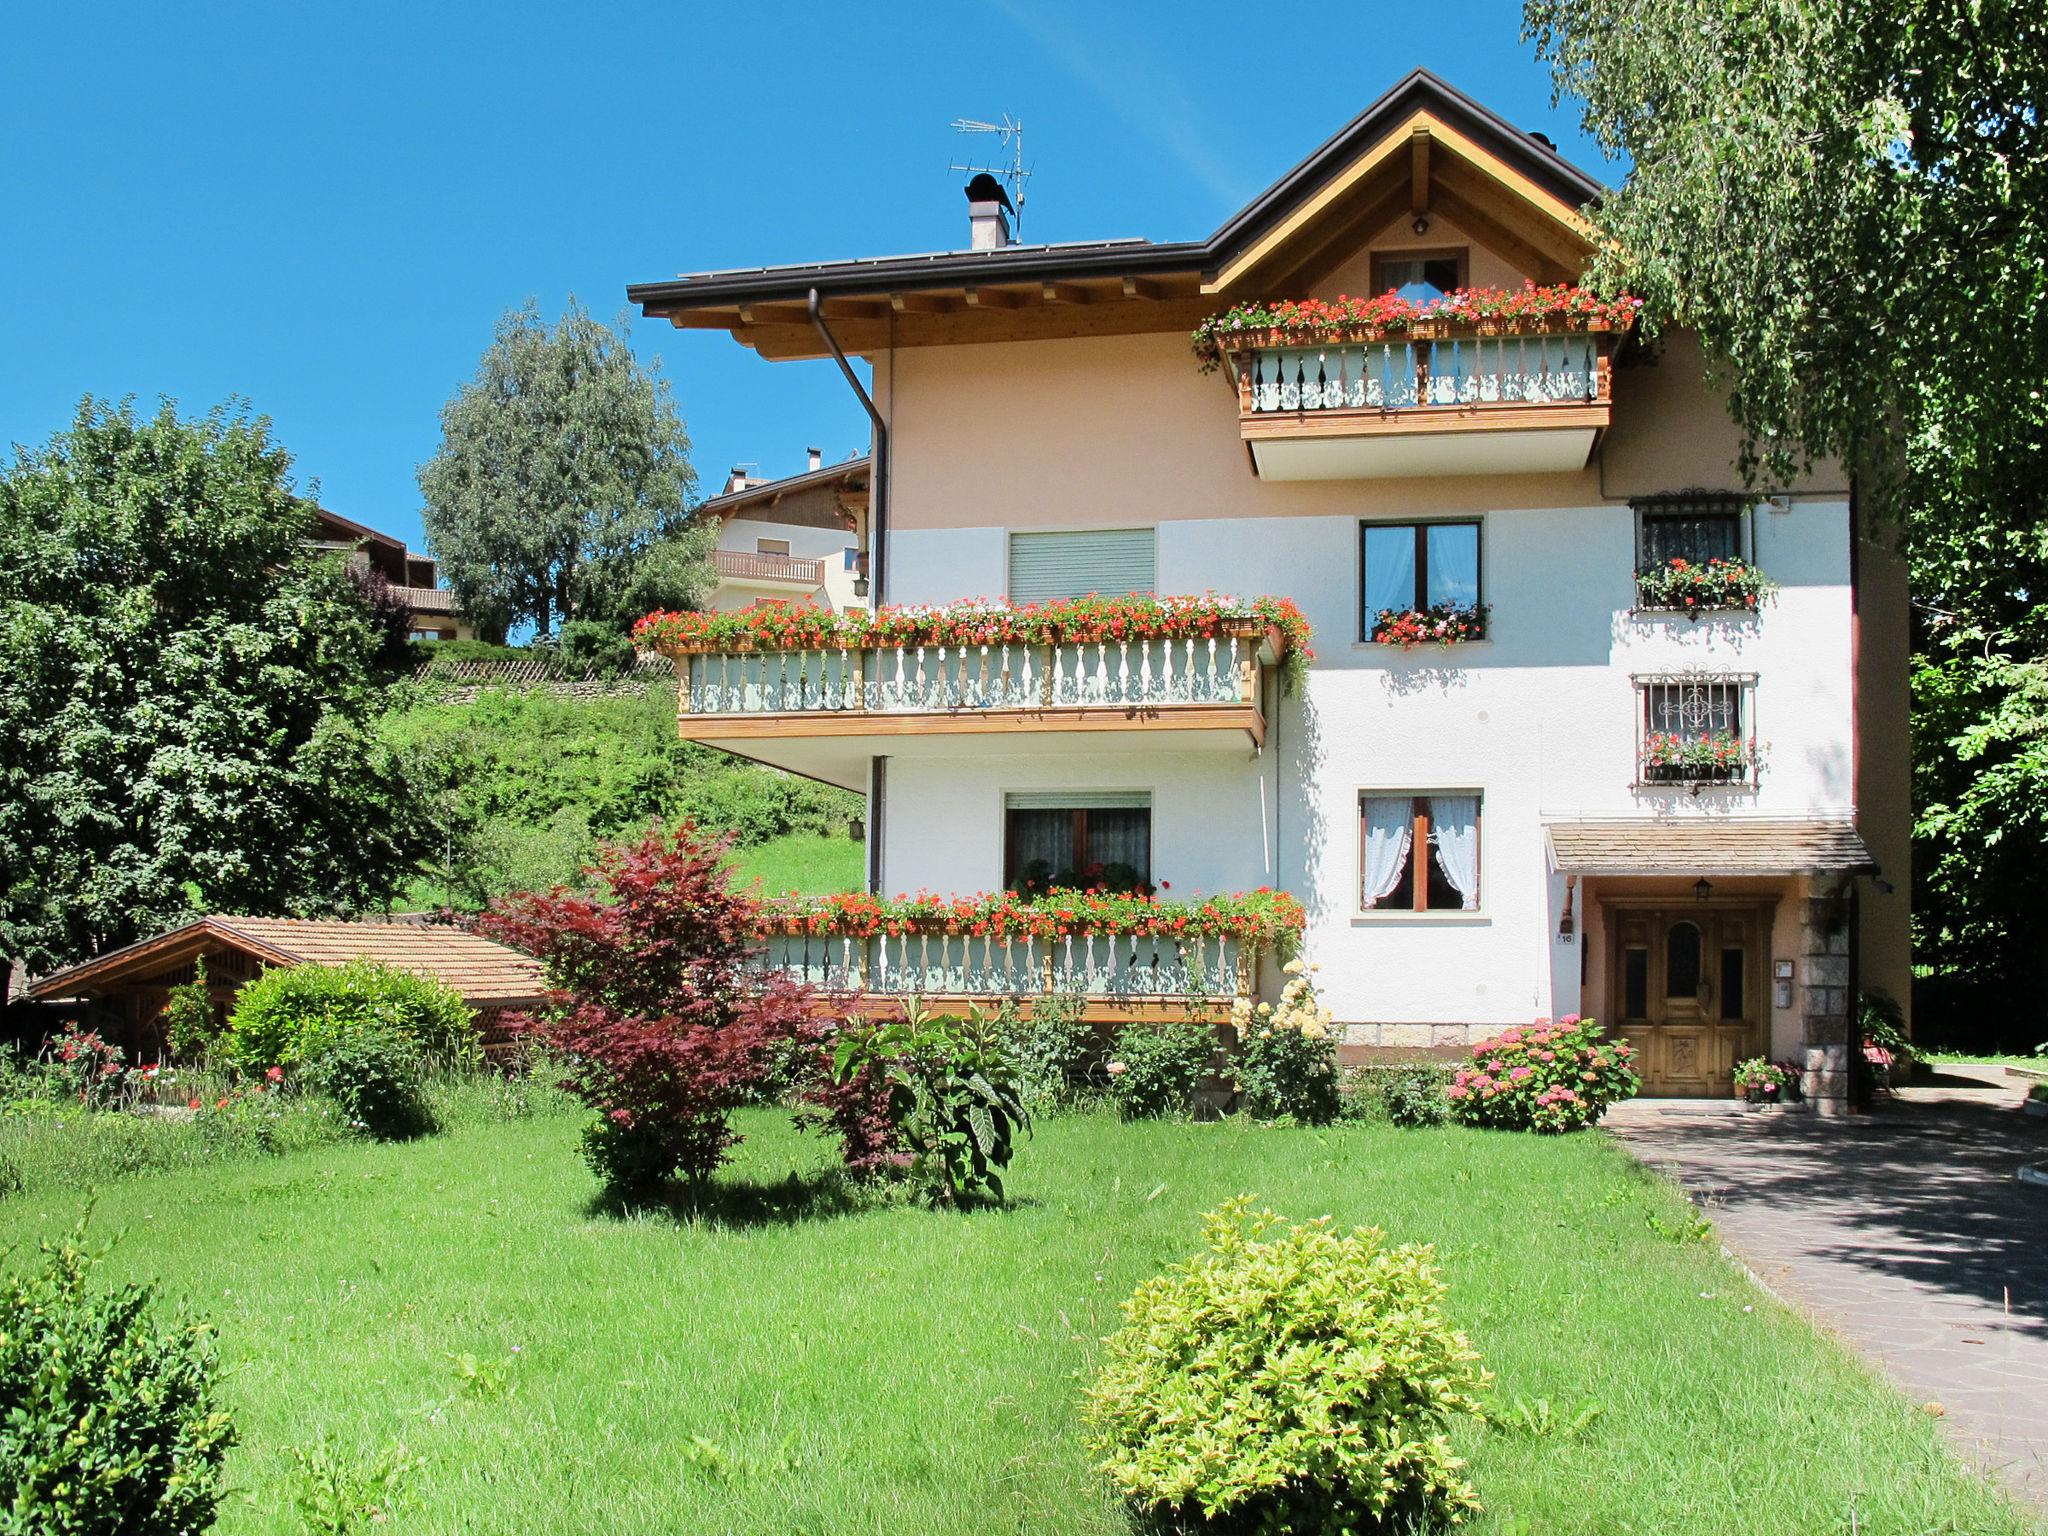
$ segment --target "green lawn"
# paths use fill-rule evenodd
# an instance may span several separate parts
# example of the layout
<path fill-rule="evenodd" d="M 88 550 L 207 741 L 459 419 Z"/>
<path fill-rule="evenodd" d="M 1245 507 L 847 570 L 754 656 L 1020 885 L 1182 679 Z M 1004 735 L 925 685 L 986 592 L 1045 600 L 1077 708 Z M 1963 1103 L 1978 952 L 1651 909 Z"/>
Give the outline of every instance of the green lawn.
<path fill-rule="evenodd" d="M 822 895 L 863 889 L 865 873 L 865 844 L 845 837 L 794 833 L 735 851 L 733 866 L 741 884 L 758 878 L 761 896 L 778 896 L 793 890 L 804 895 Z"/>
<path fill-rule="evenodd" d="M 1295 1219 L 1326 1213 L 1438 1243 L 1454 1314 L 1497 1373 L 1500 1404 L 1547 1398 L 1562 1421 L 1593 1401 L 1602 1409 L 1580 1435 L 1461 1431 L 1485 1510 L 1476 1532 L 2019 1533 L 2031 1528 L 1939 1448 L 1932 1424 L 1829 1343 L 1753 1289 L 1698 1236 L 1688 1207 L 1597 1135 L 1555 1140 L 1461 1131 L 1120 1123 L 1092 1115 L 1049 1120 L 1021 1150 L 1011 1208 L 959 1215 L 896 1207 L 837 1214 L 804 1209 L 796 1184 L 734 1200 L 726 1221 L 595 1215 L 570 1116 L 551 1114 L 392 1148 L 359 1144 L 118 1182 L 101 1193 L 96 1226 L 123 1234 L 110 1264 L 116 1275 L 153 1275 L 219 1322 L 242 1439 L 220 1532 L 291 1532 L 288 1449 L 327 1436 L 333 1455 L 369 1459 L 400 1440 L 420 1459 L 414 1506 L 393 1528 L 432 1533 L 946 1533 L 1127 1531 L 1090 1472 L 1074 1412 L 1077 1381 L 1134 1283 L 1193 1248 L 1199 1213 L 1247 1189 Z M 830 1149 L 760 1110 L 728 1181 L 774 1186 L 825 1166 Z M 0 1242 L 53 1233 L 72 1220 L 74 1201 L 46 1190 L 0 1203 Z"/>

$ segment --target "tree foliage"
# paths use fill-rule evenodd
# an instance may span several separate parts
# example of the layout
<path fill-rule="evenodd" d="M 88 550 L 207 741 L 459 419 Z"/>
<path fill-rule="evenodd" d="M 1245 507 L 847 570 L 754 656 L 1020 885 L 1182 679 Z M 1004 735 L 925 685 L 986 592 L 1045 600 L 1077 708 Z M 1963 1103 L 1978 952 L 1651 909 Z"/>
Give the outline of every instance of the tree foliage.
<path fill-rule="evenodd" d="M 621 318 L 616 330 L 592 319 L 573 298 L 559 323 L 550 328 L 532 302 L 501 317 L 476 375 L 442 407 L 442 447 L 419 472 L 428 542 L 465 613 L 488 638 L 502 639 L 508 628 L 530 620 L 544 637 L 571 615 L 622 624 L 654 609 L 694 607 L 715 583 L 708 560 L 714 533 L 686 521 L 695 476 L 688 460 L 689 441 L 665 380 L 637 364 Z"/>
<path fill-rule="evenodd" d="M 2016 989 L 2048 896 L 2028 856 L 2048 815 L 2041 737 L 2048 726 L 2040 600 L 2048 585 L 2048 118 L 2048 12 L 2032 0 L 1854 0 L 1834 6 L 1783 0 L 1732 8 L 1718 0 L 1526 0 L 1525 24 L 1563 92 L 1583 98 L 1587 131 L 1633 164 L 1625 184 L 1599 208 L 1595 282 L 1626 284 L 1648 301 L 1646 320 L 1698 331 L 1747 439 L 1746 467 L 1755 478 L 1781 481 L 1810 456 L 1832 456 L 1853 470 L 1862 504 L 1908 535 L 1915 602 L 1916 949 L 1934 976 Z"/>
<path fill-rule="evenodd" d="M 70 428 L 39 449 L 20 448 L 0 477 L 0 891 L 0 952 L 40 970 L 130 941 L 202 909 L 294 913 L 343 911 L 382 904 L 415 864 L 424 833 L 392 754 L 377 738 L 382 634 L 338 562 L 309 560 L 300 546 L 312 513 L 288 483 L 289 458 L 261 419 L 224 408 L 184 421 L 168 403 L 152 418 L 88 397 Z"/>

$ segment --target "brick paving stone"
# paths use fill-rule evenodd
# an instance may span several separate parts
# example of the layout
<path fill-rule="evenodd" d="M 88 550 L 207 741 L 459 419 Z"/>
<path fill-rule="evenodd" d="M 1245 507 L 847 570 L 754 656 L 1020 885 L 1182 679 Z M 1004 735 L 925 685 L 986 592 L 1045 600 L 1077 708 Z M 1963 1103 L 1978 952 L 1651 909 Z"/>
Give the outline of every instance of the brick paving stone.
<path fill-rule="evenodd" d="M 2015 1178 L 2022 1163 L 2048 1164 L 2048 1121 L 2017 1112 L 2025 1087 L 1996 1068 L 1948 1067 L 1869 1114 L 1833 1122 L 1793 1110 L 1749 1114 L 1726 1102 L 1637 1100 L 1615 1108 L 1605 1123 L 1639 1160 L 1670 1173 L 1703 1205 L 1725 1243 L 1770 1288 L 1888 1373 L 1914 1402 L 1941 1404 L 1952 1441 L 2023 1500 L 2048 1513 L 2048 1189 Z"/>

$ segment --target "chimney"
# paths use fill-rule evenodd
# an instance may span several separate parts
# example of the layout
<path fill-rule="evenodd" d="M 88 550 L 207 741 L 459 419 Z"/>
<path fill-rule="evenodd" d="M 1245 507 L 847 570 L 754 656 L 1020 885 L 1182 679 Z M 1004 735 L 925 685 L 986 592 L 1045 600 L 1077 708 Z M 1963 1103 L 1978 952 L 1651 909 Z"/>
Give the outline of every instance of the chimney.
<path fill-rule="evenodd" d="M 814 446 L 806 449 L 809 471 L 818 471 L 822 466 L 822 449 Z"/>
<path fill-rule="evenodd" d="M 993 175 L 983 171 L 974 176 L 965 188 L 970 214 L 970 250 L 991 250 L 1006 247 L 1012 242 L 1009 214 L 1014 211 L 1008 194 Z"/>
<path fill-rule="evenodd" d="M 724 490 L 725 495 L 741 491 L 748 488 L 748 478 L 745 471 L 745 466 L 733 466 L 729 473 L 729 477 Z"/>

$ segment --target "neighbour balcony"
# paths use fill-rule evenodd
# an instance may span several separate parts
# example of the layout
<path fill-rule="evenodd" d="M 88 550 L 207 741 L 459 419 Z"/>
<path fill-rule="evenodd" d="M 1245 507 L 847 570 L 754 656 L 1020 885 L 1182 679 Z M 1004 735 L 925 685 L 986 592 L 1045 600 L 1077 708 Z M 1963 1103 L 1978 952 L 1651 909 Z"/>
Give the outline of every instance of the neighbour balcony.
<path fill-rule="evenodd" d="M 865 787 L 865 758 L 958 738 L 1004 733 L 1038 739 L 1082 733 L 1105 750 L 1144 741 L 1196 747 L 1262 745 L 1266 729 L 1264 675 L 1269 668 L 1304 664 L 1307 627 L 1286 601 L 1136 596 L 1016 609 L 990 604 L 833 614 L 818 610 L 752 610 L 735 615 L 651 615 L 638 634 L 675 660 L 680 735 L 852 787 Z"/>
<path fill-rule="evenodd" d="M 787 555 L 723 550 L 713 550 L 713 563 L 721 579 L 744 583 L 785 584 L 814 588 L 823 584 L 825 562 L 819 558 L 800 558 Z"/>
<path fill-rule="evenodd" d="M 1303 911 L 1291 895 L 1267 890 L 1186 903 L 1160 902 L 1148 897 L 1056 891 L 1032 898 L 1010 892 L 959 898 L 883 898 L 857 894 L 770 906 L 751 963 L 758 974 L 777 974 L 829 992 L 895 999 L 918 997 L 931 1007 L 957 1010 L 1060 996 L 1078 996 L 1090 1018 L 1228 1018 L 1233 1001 L 1256 994 L 1263 957 L 1299 938 Z"/>
<path fill-rule="evenodd" d="M 1239 306 L 1198 331 L 1197 352 L 1205 366 L 1221 362 L 1237 389 L 1241 434 L 1261 478 L 1287 480 L 1574 471 L 1584 467 L 1611 418 L 1611 367 L 1614 348 L 1634 316 L 1634 301 L 1605 302 L 1574 288 L 1517 292 L 1471 291 L 1419 306 L 1397 298 Z"/>

